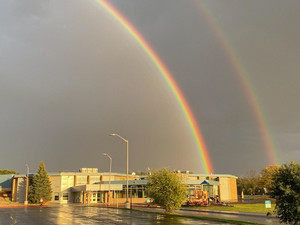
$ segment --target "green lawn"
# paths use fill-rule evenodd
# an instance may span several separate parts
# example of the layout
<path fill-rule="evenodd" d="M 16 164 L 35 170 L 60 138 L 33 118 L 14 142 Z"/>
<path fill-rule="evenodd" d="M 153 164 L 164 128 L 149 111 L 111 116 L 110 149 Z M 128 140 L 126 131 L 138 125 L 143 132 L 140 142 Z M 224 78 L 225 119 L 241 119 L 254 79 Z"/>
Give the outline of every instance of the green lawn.
<path fill-rule="evenodd" d="M 215 210 L 230 211 L 249 212 L 262 213 L 266 214 L 268 211 L 269 210 L 265 208 L 265 204 L 259 203 L 253 204 L 249 204 L 243 203 L 245 204 L 230 204 L 234 206 L 233 207 L 225 206 L 214 206 L 202 207 L 198 207 L 196 208 L 207 209 Z M 272 208 L 270 210 L 271 213 L 273 213 L 275 206 L 275 204 L 272 204 Z"/>

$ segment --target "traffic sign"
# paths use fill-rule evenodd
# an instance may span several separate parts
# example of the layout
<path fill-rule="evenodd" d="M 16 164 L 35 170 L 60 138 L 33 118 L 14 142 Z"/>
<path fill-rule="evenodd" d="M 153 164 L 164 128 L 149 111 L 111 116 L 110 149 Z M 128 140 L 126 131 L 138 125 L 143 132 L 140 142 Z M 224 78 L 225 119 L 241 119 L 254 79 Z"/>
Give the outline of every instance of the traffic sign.
<path fill-rule="evenodd" d="M 271 208 L 271 202 L 272 201 L 269 200 L 265 201 L 265 208 L 269 208 L 267 209 Z"/>

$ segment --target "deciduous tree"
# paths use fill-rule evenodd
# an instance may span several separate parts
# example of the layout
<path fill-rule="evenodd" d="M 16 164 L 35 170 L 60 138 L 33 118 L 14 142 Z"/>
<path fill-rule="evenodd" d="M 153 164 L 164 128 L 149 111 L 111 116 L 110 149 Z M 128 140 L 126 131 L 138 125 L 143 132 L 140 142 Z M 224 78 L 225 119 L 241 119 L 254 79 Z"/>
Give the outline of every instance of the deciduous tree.
<path fill-rule="evenodd" d="M 268 192 L 271 188 L 272 182 L 272 178 L 275 174 L 279 172 L 280 166 L 281 165 L 270 165 L 272 166 L 268 166 L 263 169 L 262 170 L 260 174 L 260 186 L 267 189 L 265 190 Z"/>
<path fill-rule="evenodd" d="M 20 174 L 15 171 L 11 171 L 7 169 L 3 169 L 5 170 L 0 170 L 0 175 L 11 174 Z"/>
<path fill-rule="evenodd" d="M 281 222 L 288 223 L 293 225 L 300 224 L 300 163 L 292 162 L 287 165 L 285 163 L 279 170 L 272 178 L 272 182 L 269 194 L 271 197 L 276 198 L 276 207 L 277 215 Z"/>
<path fill-rule="evenodd" d="M 244 194 L 249 195 L 261 194 L 262 193 L 262 189 L 259 185 L 260 176 L 257 174 L 255 170 L 252 170 L 248 171 L 245 177 L 239 177 L 237 181 L 237 186 L 239 195 L 243 190 Z"/>
<path fill-rule="evenodd" d="M 149 197 L 153 198 L 155 204 L 162 206 L 166 212 L 172 212 L 176 209 L 180 207 L 183 203 L 186 197 L 187 188 L 185 184 L 183 184 L 181 178 L 178 174 L 171 172 L 167 169 L 160 169 L 162 170 L 152 171 L 151 175 L 148 178 L 149 183 L 146 189 L 148 193 Z"/>

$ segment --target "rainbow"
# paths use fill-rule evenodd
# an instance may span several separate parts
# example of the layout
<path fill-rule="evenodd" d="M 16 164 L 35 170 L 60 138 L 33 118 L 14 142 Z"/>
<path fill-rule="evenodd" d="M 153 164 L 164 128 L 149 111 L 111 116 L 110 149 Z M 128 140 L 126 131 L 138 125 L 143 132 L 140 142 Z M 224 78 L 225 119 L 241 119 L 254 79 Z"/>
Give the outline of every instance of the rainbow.
<path fill-rule="evenodd" d="M 268 123 L 262 107 L 250 78 L 245 69 L 237 53 L 227 37 L 226 36 L 224 31 L 222 31 L 221 27 L 207 6 L 203 3 L 199 1 L 195 1 L 200 10 L 202 15 L 218 41 L 231 65 L 245 93 L 245 95 L 249 103 L 254 116 L 259 128 L 259 131 L 263 141 L 265 148 L 267 157 L 271 165 L 280 164 L 278 155 L 278 151 L 275 146 L 273 138 L 272 138 Z"/>
<path fill-rule="evenodd" d="M 209 174 L 213 173 L 213 169 L 209 155 L 204 141 L 203 136 L 198 126 L 195 118 L 182 92 L 175 81 L 172 75 L 153 49 L 147 42 L 144 38 L 130 22 L 116 9 L 108 2 L 105 0 L 94 0 L 103 8 L 124 28 L 134 39 L 144 51 L 154 64 L 170 88 L 176 99 L 187 121 L 190 128 L 198 150 L 199 150 L 202 166 L 205 172 Z"/>

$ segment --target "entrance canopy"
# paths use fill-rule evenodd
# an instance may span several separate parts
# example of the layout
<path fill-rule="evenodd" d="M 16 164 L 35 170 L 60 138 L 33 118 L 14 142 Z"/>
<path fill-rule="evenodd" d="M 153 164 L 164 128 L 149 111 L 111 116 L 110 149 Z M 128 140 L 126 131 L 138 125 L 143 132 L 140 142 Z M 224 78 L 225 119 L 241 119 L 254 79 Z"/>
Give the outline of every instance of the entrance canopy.
<path fill-rule="evenodd" d="M 99 191 L 108 191 L 109 189 L 109 184 L 88 184 L 84 185 L 72 187 L 72 191 L 75 192 L 79 192 L 84 191 L 82 192 Z M 123 186 L 121 185 L 123 184 L 111 184 L 110 186 L 110 190 L 113 191 L 117 191 L 117 190 L 121 191 Z"/>
<path fill-rule="evenodd" d="M 201 184 L 201 185 L 205 184 L 206 185 L 213 185 L 218 186 L 219 184 L 219 182 L 217 181 L 208 180 L 204 180 Z"/>

